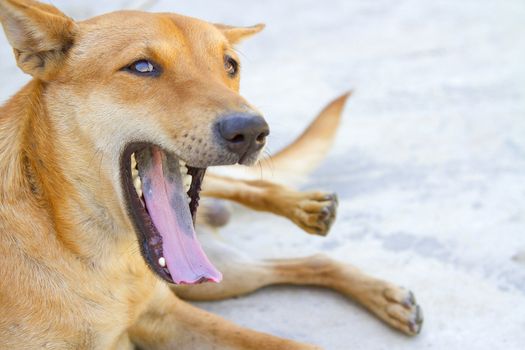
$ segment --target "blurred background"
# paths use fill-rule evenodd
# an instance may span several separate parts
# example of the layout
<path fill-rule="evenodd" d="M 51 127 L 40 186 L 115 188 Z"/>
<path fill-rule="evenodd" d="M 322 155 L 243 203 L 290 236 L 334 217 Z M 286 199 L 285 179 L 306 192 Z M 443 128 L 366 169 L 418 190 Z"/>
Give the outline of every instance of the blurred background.
<path fill-rule="evenodd" d="M 76 1 L 56 0 L 51 2 L 76 20 L 123 8 L 146 8 L 153 11 L 177 12 L 215 22 L 237 25 L 267 24 L 267 30 L 239 47 L 243 66 L 242 94 L 264 113 L 272 128 L 269 149 L 274 153 L 297 136 L 329 100 L 350 89 L 356 90 L 349 102 L 334 150 L 303 189 L 323 189 L 340 193 L 339 218 L 328 238 L 310 237 L 282 218 L 240 211 L 235 222 L 221 232 L 221 238 L 256 256 L 267 257 L 299 256 L 322 251 L 377 276 L 413 289 L 425 313 L 425 323 L 421 335 L 411 339 L 392 331 L 355 304 L 329 291 L 309 288 L 271 287 L 244 298 L 199 305 L 243 325 L 286 337 L 312 342 L 330 349 L 524 349 L 525 334 L 525 0 L 430 0 L 332 0 L 206 1 L 202 0 L 154 1 Z M 3 102 L 29 80 L 16 68 L 10 48 L 1 35 L 0 98 Z"/>

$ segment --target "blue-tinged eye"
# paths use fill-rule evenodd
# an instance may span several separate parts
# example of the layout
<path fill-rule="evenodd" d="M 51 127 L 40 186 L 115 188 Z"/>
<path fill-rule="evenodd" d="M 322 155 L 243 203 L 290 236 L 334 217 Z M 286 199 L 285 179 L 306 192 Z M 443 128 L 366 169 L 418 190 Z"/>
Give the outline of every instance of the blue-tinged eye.
<path fill-rule="evenodd" d="M 156 76 L 160 75 L 161 71 L 156 65 L 150 61 L 146 60 L 140 60 L 133 63 L 124 69 L 132 73 L 145 76 Z"/>

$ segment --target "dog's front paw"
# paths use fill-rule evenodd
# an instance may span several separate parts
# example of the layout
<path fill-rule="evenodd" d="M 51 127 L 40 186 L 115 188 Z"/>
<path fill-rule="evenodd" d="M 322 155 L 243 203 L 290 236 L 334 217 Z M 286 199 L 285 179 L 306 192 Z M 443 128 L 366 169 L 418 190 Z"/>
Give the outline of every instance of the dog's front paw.
<path fill-rule="evenodd" d="M 334 193 L 310 192 L 303 194 L 303 198 L 297 201 L 296 206 L 293 212 L 293 221 L 307 232 L 315 235 L 326 236 L 335 220 L 338 203 L 337 195 Z"/>

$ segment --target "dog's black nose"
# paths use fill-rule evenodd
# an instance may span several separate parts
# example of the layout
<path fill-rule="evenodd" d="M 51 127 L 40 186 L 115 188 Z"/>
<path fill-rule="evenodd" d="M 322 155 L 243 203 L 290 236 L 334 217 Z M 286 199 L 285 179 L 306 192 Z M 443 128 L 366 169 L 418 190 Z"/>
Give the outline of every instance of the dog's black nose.
<path fill-rule="evenodd" d="M 222 117 L 218 122 L 218 129 L 221 137 L 226 140 L 228 149 L 233 152 L 239 155 L 241 159 L 263 148 L 266 142 L 266 138 L 269 134 L 269 127 L 264 118 L 258 115 L 242 114 L 235 114 Z"/>

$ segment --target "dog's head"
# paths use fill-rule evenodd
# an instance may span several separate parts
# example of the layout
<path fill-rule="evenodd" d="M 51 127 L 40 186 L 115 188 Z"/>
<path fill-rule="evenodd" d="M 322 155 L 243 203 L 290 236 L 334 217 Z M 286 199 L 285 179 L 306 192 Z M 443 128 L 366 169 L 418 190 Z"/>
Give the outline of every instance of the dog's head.
<path fill-rule="evenodd" d="M 191 283 L 201 280 L 218 280 L 221 276 L 208 262 L 195 240 L 191 220 L 195 213 L 200 183 L 206 166 L 254 163 L 265 144 L 270 129 L 257 111 L 239 95 L 240 62 L 232 45 L 262 30 L 262 25 L 243 28 L 212 24 L 192 18 L 166 13 L 116 12 L 77 23 L 53 7 L 31 0 L 0 0 L 0 17 L 8 39 L 14 50 L 18 65 L 23 71 L 44 82 L 48 113 L 74 119 L 75 128 L 91 141 L 95 149 L 118 164 L 117 191 L 140 239 L 143 256 L 156 273 L 169 281 Z M 180 168 L 187 166 L 193 179 L 187 197 Z"/>

